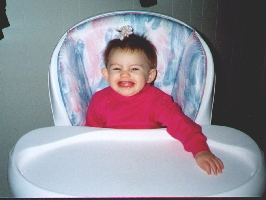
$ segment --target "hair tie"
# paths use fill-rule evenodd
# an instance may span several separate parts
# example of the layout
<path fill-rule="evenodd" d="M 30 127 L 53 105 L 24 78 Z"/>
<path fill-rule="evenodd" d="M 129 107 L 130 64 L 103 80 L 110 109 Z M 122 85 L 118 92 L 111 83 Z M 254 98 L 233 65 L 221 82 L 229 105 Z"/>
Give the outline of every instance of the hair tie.
<path fill-rule="evenodd" d="M 126 37 L 129 37 L 132 33 L 133 35 L 133 28 L 131 26 L 127 25 L 128 26 L 123 26 L 122 28 L 118 29 L 115 30 L 119 32 L 119 37 L 121 41 Z"/>

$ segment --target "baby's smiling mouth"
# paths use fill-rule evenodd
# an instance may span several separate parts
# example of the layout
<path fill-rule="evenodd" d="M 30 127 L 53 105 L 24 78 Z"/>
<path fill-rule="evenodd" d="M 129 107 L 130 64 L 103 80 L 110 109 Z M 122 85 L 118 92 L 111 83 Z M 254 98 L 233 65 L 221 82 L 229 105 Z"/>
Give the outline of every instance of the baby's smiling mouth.
<path fill-rule="evenodd" d="M 122 87 L 128 88 L 133 86 L 135 84 L 131 81 L 119 81 L 118 84 L 121 88 Z"/>

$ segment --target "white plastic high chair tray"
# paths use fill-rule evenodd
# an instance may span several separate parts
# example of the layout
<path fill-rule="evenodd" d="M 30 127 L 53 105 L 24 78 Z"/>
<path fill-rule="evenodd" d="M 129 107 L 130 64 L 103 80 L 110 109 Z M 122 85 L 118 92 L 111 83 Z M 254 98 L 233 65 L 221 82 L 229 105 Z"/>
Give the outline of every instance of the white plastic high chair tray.
<path fill-rule="evenodd" d="M 252 177 L 257 168 L 258 162 L 255 155 L 258 149 L 254 148 L 253 141 L 246 135 L 234 129 L 215 126 L 207 126 L 202 129 L 208 139 L 208 143 L 212 151 L 223 160 L 225 167 L 223 174 L 217 176 L 209 175 L 198 167 L 191 153 L 186 152 L 180 142 L 172 138 L 164 129 L 142 130 L 127 130 L 101 129 L 85 127 L 53 127 L 34 130 L 25 135 L 19 140 L 13 153 L 20 152 L 17 157 L 17 165 L 20 172 L 27 180 L 46 190 L 61 194 L 72 196 L 110 197 L 135 196 L 206 196 L 224 193 L 230 189 L 239 187 Z M 230 130 L 237 134 L 236 140 L 230 136 Z"/>

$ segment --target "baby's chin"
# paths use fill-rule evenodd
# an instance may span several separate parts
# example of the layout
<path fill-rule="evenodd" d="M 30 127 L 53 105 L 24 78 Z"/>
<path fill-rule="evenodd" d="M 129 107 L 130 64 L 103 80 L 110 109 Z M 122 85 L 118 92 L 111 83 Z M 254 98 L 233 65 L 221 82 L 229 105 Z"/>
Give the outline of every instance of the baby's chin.
<path fill-rule="evenodd" d="M 130 97 L 135 95 L 140 92 L 132 92 L 134 93 L 130 92 L 123 92 L 119 91 L 118 93 L 123 96 L 128 97 Z"/>
<path fill-rule="evenodd" d="M 117 93 L 123 96 L 128 97 L 133 96 L 139 93 L 141 91 L 136 90 L 132 90 L 129 88 L 120 88 L 119 90 L 115 90 Z"/>

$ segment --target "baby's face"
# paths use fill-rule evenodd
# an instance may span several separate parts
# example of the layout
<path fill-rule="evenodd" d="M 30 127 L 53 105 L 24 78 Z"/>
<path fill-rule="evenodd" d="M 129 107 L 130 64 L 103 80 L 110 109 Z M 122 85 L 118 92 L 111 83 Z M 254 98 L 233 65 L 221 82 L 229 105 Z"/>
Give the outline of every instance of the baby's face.
<path fill-rule="evenodd" d="M 116 50 L 112 50 L 109 56 L 107 65 L 107 69 L 102 69 L 102 73 L 104 77 L 109 83 L 111 88 L 120 94 L 124 96 L 131 96 L 136 94 L 140 92 L 147 83 L 151 83 L 155 79 L 156 73 L 156 69 L 150 69 L 149 63 L 147 57 L 140 51 L 127 51 L 118 49 Z"/>

